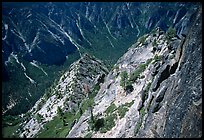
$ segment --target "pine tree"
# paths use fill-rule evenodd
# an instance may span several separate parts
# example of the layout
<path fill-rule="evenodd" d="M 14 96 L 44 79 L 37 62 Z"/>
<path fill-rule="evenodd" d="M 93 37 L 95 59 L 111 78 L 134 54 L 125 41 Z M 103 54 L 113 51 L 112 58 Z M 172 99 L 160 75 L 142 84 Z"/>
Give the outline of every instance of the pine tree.
<path fill-rule="evenodd" d="M 92 123 L 94 123 L 95 122 L 93 114 L 93 109 L 90 105 L 89 109 L 90 107 L 91 119 Z"/>
<path fill-rule="evenodd" d="M 83 113 L 82 108 L 81 110 L 81 106 L 79 109 L 80 113 L 81 116 Z"/>
<path fill-rule="evenodd" d="M 58 105 L 57 110 L 58 117 L 59 115 L 61 119 L 63 116 L 63 111 L 62 110 Z"/>
<path fill-rule="evenodd" d="M 120 85 L 121 86 L 125 89 L 128 78 L 128 73 L 125 71 L 124 71 L 120 74 L 121 78 Z"/>
<path fill-rule="evenodd" d="M 175 37 L 176 33 L 176 31 L 171 25 L 168 29 L 166 35 L 167 33 L 167 39 L 170 40 L 174 37 Z"/>

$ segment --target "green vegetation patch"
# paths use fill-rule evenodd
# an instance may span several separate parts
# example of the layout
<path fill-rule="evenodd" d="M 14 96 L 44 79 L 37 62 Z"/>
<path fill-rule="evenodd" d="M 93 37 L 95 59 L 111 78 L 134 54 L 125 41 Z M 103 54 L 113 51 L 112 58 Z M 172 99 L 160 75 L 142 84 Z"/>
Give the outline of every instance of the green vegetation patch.
<path fill-rule="evenodd" d="M 171 26 L 170 26 L 167 31 L 166 33 L 166 37 L 169 42 L 173 37 L 175 37 L 176 33 L 176 29 L 175 29 Z"/>
<path fill-rule="evenodd" d="M 143 102 L 147 99 L 149 90 L 151 85 L 150 81 L 145 88 L 142 96 L 142 100 Z"/>
<path fill-rule="evenodd" d="M 125 91 L 129 91 L 132 92 L 133 90 L 132 82 L 129 80 L 128 73 L 125 71 L 124 71 L 120 74 L 121 78 L 120 85 L 121 86 L 123 87 Z"/>
<path fill-rule="evenodd" d="M 4 127 L 2 129 L 2 137 L 5 138 L 15 138 L 19 137 L 17 133 L 16 132 L 19 127 L 19 124 L 16 124 L 16 125 Z"/>
<path fill-rule="evenodd" d="M 102 127 L 98 130 L 102 133 L 105 133 L 110 130 L 115 126 L 115 120 L 117 117 L 116 113 L 112 113 L 112 114 L 107 115 L 104 120 L 104 124 L 103 127 Z"/>
<path fill-rule="evenodd" d="M 115 120 L 117 117 L 116 111 L 114 114 L 114 112 L 117 108 L 115 104 L 113 103 L 106 109 L 105 114 L 106 112 L 106 117 L 104 118 L 98 118 L 95 116 L 91 117 L 91 118 L 88 122 L 90 127 L 91 127 L 92 130 L 96 131 L 100 131 L 101 133 L 105 133 L 110 130 L 115 126 Z"/>
<path fill-rule="evenodd" d="M 36 108 L 36 111 L 40 110 L 44 104 L 45 102 L 45 101 L 42 97 L 42 99 L 38 104 Z"/>
<path fill-rule="evenodd" d="M 154 39 L 153 43 L 152 41 L 152 46 L 158 46 L 157 41 L 156 43 L 156 39 Z"/>
<path fill-rule="evenodd" d="M 44 125 L 44 129 L 41 129 L 37 135 L 36 137 L 39 138 L 48 138 L 52 137 L 53 138 L 59 137 L 59 129 L 60 131 L 63 126 L 62 121 L 62 120 L 57 116 L 53 118 L 54 119 L 48 122 Z"/>
<path fill-rule="evenodd" d="M 144 117 L 145 113 L 145 110 L 143 106 L 139 111 L 140 113 L 140 117 L 135 127 L 134 134 L 135 132 L 135 137 L 136 135 L 139 131 L 140 127 L 141 128 Z"/>
<path fill-rule="evenodd" d="M 92 136 L 92 132 L 87 133 L 84 137 L 85 138 L 91 138 Z"/>
<path fill-rule="evenodd" d="M 35 115 L 35 117 L 38 122 L 38 123 L 42 122 L 43 118 L 43 116 L 38 113 Z"/>
<path fill-rule="evenodd" d="M 91 92 L 88 94 L 89 98 L 94 98 L 100 89 L 100 85 L 98 84 L 96 84 Z"/>
<path fill-rule="evenodd" d="M 143 36 L 139 38 L 139 42 L 143 44 L 145 44 L 145 43 L 147 36 L 148 35 L 143 35 Z"/>
<path fill-rule="evenodd" d="M 121 72 L 120 77 L 121 77 L 120 86 L 122 86 L 124 89 L 126 85 L 126 83 L 128 80 L 128 73 L 126 71 L 122 71 L 124 72 Z"/>
<path fill-rule="evenodd" d="M 146 67 L 151 63 L 152 59 L 153 58 L 151 58 L 147 60 L 145 64 L 140 64 L 138 67 L 135 71 L 132 71 L 134 72 L 130 74 L 130 78 L 128 79 L 132 82 L 135 82 L 140 76 L 141 73 L 145 71 Z"/>
<path fill-rule="evenodd" d="M 126 107 L 122 105 L 118 107 L 118 111 L 120 118 L 120 119 L 124 117 L 126 113 L 129 109 Z"/>
<path fill-rule="evenodd" d="M 59 116 L 59 115 L 53 118 L 54 119 L 48 122 L 44 125 L 44 129 L 41 129 L 39 133 L 38 133 L 36 137 L 39 138 L 65 138 L 73 126 L 80 117 L 81 116 L 79 112 L 75 113 L 77 114 L 72 114 L 71 112 L 67 112 L 63 114 L 63 117 Z"/>
<path fill-rule="evenodd" d="M 156 28 L 154 28 L 151 32 L 151 34 L 154 34 L 152 35 L 156 34 Z"/>
<path fill-rule="evenodd" d="M 119 65 L 114 65 L 116 66 L 113 66 L 112 70 L 116 69 L 117 73 L 119 70 Z"/>
<path fill-rule="evenodd" d="M 163 58 L 161 56 L 156 54 L 154 57 L 155 62 L 159 61 Z"/>
<path fill-rule="evenodd" d="M 6 116 L 2 116 L 2 137 L 5 138 L 15 138 L 19 137 L 19 131 L 17 129 L 21 127 L 19 126 L 21 122 L 27 120 L 28 118 L 28 116 L 26 116 L 23 118 L 22 118 L 19 116 L 13 116 L 10 115 Z"/>
<path fill-rule="evenodd" d="M 117 117 L 117 113 L 119 114 L 120 118 L 120 119 L 124 117 L 126 113 L 129 109 L 129 107 L 135 102 L 133 101 L 129 103 L 126 103 L 122 105 L 117 108 L 115 104 L 114 103 L 110 103 L 112 104 L 106 109 L 105 114 L 106 114 L 105 118 L 101 118 L 97 119 L 97 117 L 92 117 L 92 119 L 90 119 L 88 123 L 92 130 L 96 131 L 100 131 L 101 133 L 105 133 L 110 130 L 115 126 L 115 120 Z"/>
<path fill-rule="evenodd" d="M 114 112 L 117 108 L 115 104 L 114 103 L 110 103 L 112 104 L 106 109 L 105 113 L 108 115 L 109 115 Z"/>
<path fill-rule="evenodd" d="M 13 126 L 14 126 L 20 123 L 22 120 L 19 116 L 13 116 L 9 115 L 7 116 L 2 116 L 2 127 Z"/>
<path fill-rule="evenodd" d="M 129 103 L 126 103 L 122 105 L 117 108 L 119 116 L 120 116 L 120 119 L 124 117 L 126 113 L 129 109 L 129 107 L 135 102 L 133 101 Z"/>
<path fill-rule="evenodd" d="M 96 84 L 91 92 L 88 93 L 88 97 L 90 97 L 82 101 L 82 103 L 80 109 L 81 114 L 87 110 L 89 108 L 87 107 L 92 107 L 94 103 L 94 98 L 98 92 L 100 88 L 100 85 L 98 84 Z"/>
<path fill-rule="evenodd" d="M 86 99 L 83 101 L 81 106 L 82 112 L 85 112 L 88 108 L 88 107 L 92 106 L 94 102 L 94 98 L 89 98 L 87 99 Z"/>
<path fill-rule="evenodd" d="M 149 111 L 152 101 L 153 101 L 154 97 L 152 96 L 149 102 L 147 107 L 147 111 Z"/>
<path fill-rule="evenodd" d="M 139 111 L 141 116 L 143 117 L 141 118 L 143 118 L 145 114 L 145 110 L 143 106 Z"/>

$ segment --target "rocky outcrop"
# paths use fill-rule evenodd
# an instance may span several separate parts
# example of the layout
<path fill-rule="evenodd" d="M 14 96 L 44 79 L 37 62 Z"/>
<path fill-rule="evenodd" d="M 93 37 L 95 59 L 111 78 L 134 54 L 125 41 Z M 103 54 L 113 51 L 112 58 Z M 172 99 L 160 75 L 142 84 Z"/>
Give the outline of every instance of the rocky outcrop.
<path fill-rule="evenodd" d="M 172 38 L 170 42 L 166 40 L 166 35 L 158 27 L 155 34 L 151 34 L 145 35 L 145 43 L 138 42 L 131 47 L 118 61 L 115 65 L 113 70 L 108 74 L 97 95 L 95 98 L 95 105 L 93 109 L 93 114 L 96 119 L 103 119 L 106 121 L 110 121 L 106 118 L 110 116 L 106 113 L 111 107 L 116 106 L 112 113 L 116 117 L 112 120 L 114 124 L 111 128 L 104 132 L 105 123 L 96 131 L 90 129 L 90 124 L 88 123 L 91 117 L 88 113 L 89 109 L 82 116 L 80 120 L 73 128 L 70 132 L 67 137 L 85 137 L 88 135 L 92 137 L 154 137 L 174 138 L 179 137 L 202 137 L 202 128 L 201 124 L 202 120 L 202 89 L 201 85 L 202 73 L 201 57 L 202 43 L 201 29 L 202 23 L 201 21 L 202 13 L 200 9 L 198 12 L 194 18 L 191 28 L 188 29 L 188 34 L 178 37 Z M 147 64 L 150 64 L 139 74 L 140 76 L 132 83 L 133 91 L 131 92 L 126 92 L 120 85 L 120 72 L 127 71 L 129 77 L 134 76 L 135 70 Z M 120 118 L 120 108 L 131 102 L 133 102 L 126 111 L 124 116 Z M 154 39 L 157 45 L 153 45 Z"/>
<path fill-rule="evenodd" d="M 82 116 L 80 120 L 73 128 L 70 132 L 67 137 L 83 137 L 89 133 L 92 133 L 92 137 L 132 137 L 135 135 L 134 133 L 137 122 L 142 122 L 144 116 L 140 116 L 140 110 L 146 106 L 147 102 L 145 101 L 149 96 L 149 89 L 150 85 L 153 80 L 153 77 L 151 73 L 153 69 L 159 70 L 160 74 L 160 65 L 163 66 L 161 62 L 154 57 L 159 56 L 168 51 L 168 45 L 164 33 L 160 33 L 161 31 L 158 27 L 156 30 L 156 37 L 152 34 L 148 35 L 149 34 L 145 35 L 145 43 L 138 42 L 131 47 L 118 61 L 115 65 L 115 69 L 108 74 L 98 93 L 95 98 L 95 105 L 93 109 L 93 114 L 96 118 L 100 118 L 107 119 L 108 115 L 106 114 L 106 110 L 110 107 L 108 106 L 116 105 L 117 108 L 115 112 L 118 112 L 114 120 L 115 124 L 108 132 L 93 131 L 83 126 L 87 126 L 90 119 L 87 115 L 89 110 Z M 120 79 L 121 81 L 120 73 L 126 70 L 130 78 L 133 74 L 138 68 L 142 67 L 142 65 L 147 65 L 145 70 L 140 72 L 140 78 L 136 79 L 132 84 L 133 90 L 129 92 L 125 91 L 120 85 Z M 123 107 L 130 102 L 134 103 L 129 107 L 124 116 L 121 118 L 119 113 L 121 108 L 124 109 Z M 162 44 L 162 49 L 152 52 L 153 45 L 152 44 L 154 40 L 159 43 L 157 47 Z M 158 101 L 159 100 L 164 97 L 158 97 Z M 86 118 L 86 119 L 82 121 L 82 118 Z M 162 96 L 162 92 L 160 96 Z M 78 123 L 82 122 L 84 123 Z"/>

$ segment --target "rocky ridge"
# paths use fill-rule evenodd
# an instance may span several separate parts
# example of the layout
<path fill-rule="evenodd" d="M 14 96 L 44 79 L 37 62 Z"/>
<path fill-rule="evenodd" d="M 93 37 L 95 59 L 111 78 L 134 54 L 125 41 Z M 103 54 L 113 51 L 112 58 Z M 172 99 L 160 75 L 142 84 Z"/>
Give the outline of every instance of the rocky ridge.
<path fill-rule="evenodd" d="M 97 58 L 92 57 L 87 54 L 86 53 L 83 57 L 71 65 L 68 71 L 63 74 L 58 82 L 54 85 L 50 89 L 43 97 L 39 99 L 31 110 L 29 110 L 29 115 L 28 119 L 24 122 L 22 123 L 23 131 L 20 136 L 23 137 L 32 137 L 39 132 L 42 127 L 43 129 L 43 124 L 44 124 L 50 121 L 57 115 L 57 110 L 59 106 L 64 112 L 70 111 L 71 112 L 75 112 L 77 111 L 80 104 L 83 99 L 88 97 L 89 92 L 96 84 L 100 84 L 101 80 L 104 78 L 108 71 L 108 69 L 103 65 L 101 61 L 96 59 Z M 40 123 L 36 118 L 37 113 L 41 116 L 42 120 Z"/>

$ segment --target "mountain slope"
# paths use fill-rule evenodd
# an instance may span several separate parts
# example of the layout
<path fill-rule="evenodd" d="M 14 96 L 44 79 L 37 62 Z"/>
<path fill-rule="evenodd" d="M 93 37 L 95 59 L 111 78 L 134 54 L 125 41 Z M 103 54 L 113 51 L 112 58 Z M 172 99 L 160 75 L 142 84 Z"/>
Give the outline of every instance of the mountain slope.
<path fill-rule="evenodd" d="M 116 3 L 114 2 L 107 3 L 101 2 L 81 2 L 77 3 L 69 2 L 65 3 L 51 2 L 50 3 L 44 2 L 34 3 L 30 2 L 26 3 L 18 3 L 13 2 L 9 3 L 2 3 L 2 65 L 3 69 L 2 73 L 3 81 L 3 107 L 2 109 L 5 115 L 15 115 L 23 113 L 30 109 L 49 86 L 62 74 L 58 72 L 66 70 L 70 64 L 79 59 L 82 54 L 87 52 L 102 60 L 110 69 L 113 65 L 141 35 L 149 32 L 156 27 L 159 27 L 165 31 L 171 26 L 176 28 L 177 34 L 180 38 L 182 33 L 185 33 L 192 23 L 192 18 L 199 3 L 159 3 L 123 2 Z M 28 63 L 35 62 L 45 71 L 39 71 L 35 73 L 33 66 Z M 16 61 L 10 61 L 15 58 Z M 44 72 L 48 73 L 43 75 Z"/>
<path fill-rule="evenodd" d="M 53 72 L 53 65 L 42 64 L 35 60 L 30 62 L 25 60 L 17 54 L 12 52 L 8 58 L 7 65 L 19 69 L 19 77 L 23 77 L 22 81 L 25 87 L 27 87 L 25 81 L 30 82 L 31 86 L 43 87 L 44 85 L 32 76 L 30 69 L 35 68 L 37 74 L 41 75 L 40 80 L 47 82 L 46 77 L 50 77 L 56 80 L 51 87 L 44 91 L 40 91 L 45 94 L 40 97 L 40 92 L 38 95 L 40 99 L 36 102 L 34 106 L 30 103 L 30 109 L 27 113 L 17 116 L 11 124 L 5 121 L 7 126 L 11 126 L 15 130 L 13 134 L 16 137 L 53 137 L 57 138 L 72 137 L 163 137 L 171 138 L 178 137 L 202 137 L 202 92 L 201 84 L 202 74 L 201 56 L 202 48 L 202 7 L 200 6 L 194 9 L 194 4 L 187 13 L 183 7 L 177 11 L 174 16 L 170 16 L 174 26 L 166 31 L 164 31 L 159 27 L 140 37 L 117 62 L 109 72 L 106 67 L 102 62 L 96 58 L 86 54 L 80 54 L 80 48 L 77 53 L 81 58 L 72 64 L 68 69 L 69 63 L 61 67 L 56 66 Z M 87 11 L 86 16 L 93 23 L 99 26 L 93 26 L 94 30 L 100 27 L 98 21 L 103 20 L 95 14 L 100 11 L 96 3 L 85 3 L 88 5 L 86 9 L 76 3 L 72 5 L 79 11 Z M 111 3 L 113 7 L 116 7 L 116 11 L 111 19 L 116 18 L 117 27 L 123 30 L 127 22 L 122 23 L 120 19 L 120 4 L 123 5 L 124 3 L 115 4 Z M 6 112 L 13 107 L 17 107 L 17 97 L 8 95 L 9 101 Z M 125 3 L 126 9 L 131 9 L 131 6 L 141 6 L 140 8 L 150 7 L 155 5 L 150 3 L 138 5 L 138 3 L 131 4 Z M 149 30 L 156 19 L 162 20 L 162 16 L 155 16 L 155 19 L 148 19 L 149 23 L 145 25 Z M 63 25 L 58 26 L 60 20 L 56 20 L 56 23 L 51 22 L 56 30 L 63 32 L 61 26 Z M 49 2 L 49 6 L 53 7 L 51 11 L 46 11 L 49 16 L 61 4 L 56 6 Z M 112 38 L 121 39 L 118 34 L 111 31 Z M 73 9 L 69 11 L 72 16 L 77 16 L 82 19 Z M 32 93 L 28 92 L 27 105 L 32 99 Z M 63 72 L 57 75 L 53 74 L 59 70 L 63 70 Z M 91 5 L 93 12 L 89 13 L 89 6 Z M 54 14 L 53 16 L 57 19 L 61 17 Z M 78 27 L 82 26 L 77 21 L 76 26 Z M 91 30 L 92 24 L 86 24 Z M 103 57 L 108 59 L 108 52 Z M 179 7 L 185 6 L 185 4 L 180 3 Z M 166 15 L 173 14 L 167 11 Z M 54 78 L 60 75 L 59 80 Z M 102 55 L 99 50 L 95 52 Z M 13 118 L 8 115 L 8 120 Z M 115 48 L 114 43 L 110 47 Z M 121 47 L 116 47 L 115 50 L 119 49 Z M 41 10 L 45 7 L 41 5 Z M 28 89 L 31 91 L 36 88 Z M 11 95 L 14 95 L 10 89 Z"/>
<path fill-rule="evenodd" d="M 201 8 L 194 18 L 194 22 L 188 32 L 188 34 L 180 39 L 174 37 L 170 44 L 168 44 L 163 32 L 158 30 L 156 34 L 147 35 L 146 41 L 147 45 L 135 44 L 117 63 L 117 67 L 114 71 L 110 72 L 106 78 L 104 83 L 95 98 L 95 105 L 93 109 L 93 114 L 95 118 L 94 129 L 91 129 L 91 123 L 87 120 L 92 120 L 89 111 L 83 114 L 79 121 L 70 132 L 67 137 L 165 137 L 169 138 L 180 137 L 202 137 L 202 128 L 201 124 L 202 120 L 202 105 L 201 70 L 201 50 L 202 46 L 201 35 L 202 22 L 201 21 L 202 13 Z M 120 74 L 122 71 L 126 71 L 130 77 L 135 76 L 140 68 L 142 62 L 145 62 L 146 66 L 134 83 L 132 83 L 133 90 L 129 92 L 124 90 L 120 85 L 121 78 Z M 155 38 L 157 41 L 156 49 L 154 52 L 153 45 L 152 47 Z M 133 75 L 132 72 L 135 68 L 138 68 Z M 150 62 L 146 61 L 151 58 L 155 58 Z"/>
<path fill-rule="evenodd" d="M 96 49 L 95 47 L 102 49 L 101 52 L 106 51 L 106 49 L 121 48 L 120 43 L 124 44 L 123 41 L 125 41 L 127 47 L 134 42 L 136 38 L 150 31 L 155 27 L 159 27 L 166 31 L 171 25 L 177 29 L 177 34 L 180 36 L 187 28 L 191 23 L 191 16 L 195 11 L 195 7 L 199 4 L 193 3 L 100 3 L 89 3 L 84 2 L 80 3 L 50 3 L 27 3 L 24 5 L 15 7 L 16 3 L 6 4 L 8 3 L 3 3 L 3 20 L 2 24 L 3 32 L 3 36 L 2 40 L 4 44 L 3 47 L 4 52 L 2 57 L 6 60 L 11 52 L 21 52 L 24 59 L 32 62 L 33 59 L 45 64 L 59 64 L 65 61 L 65 57 L 77 50 L 80 52 L 89 51 L 97 54 L 96 56 L 103 60 L 96 52 L 92 52 Z M 15 41 L 11 44 L 12 39 Z M 166 7 L 169 7 L 167 11 Z M 109 46 L 106 48 L 105 45 Z"/>

